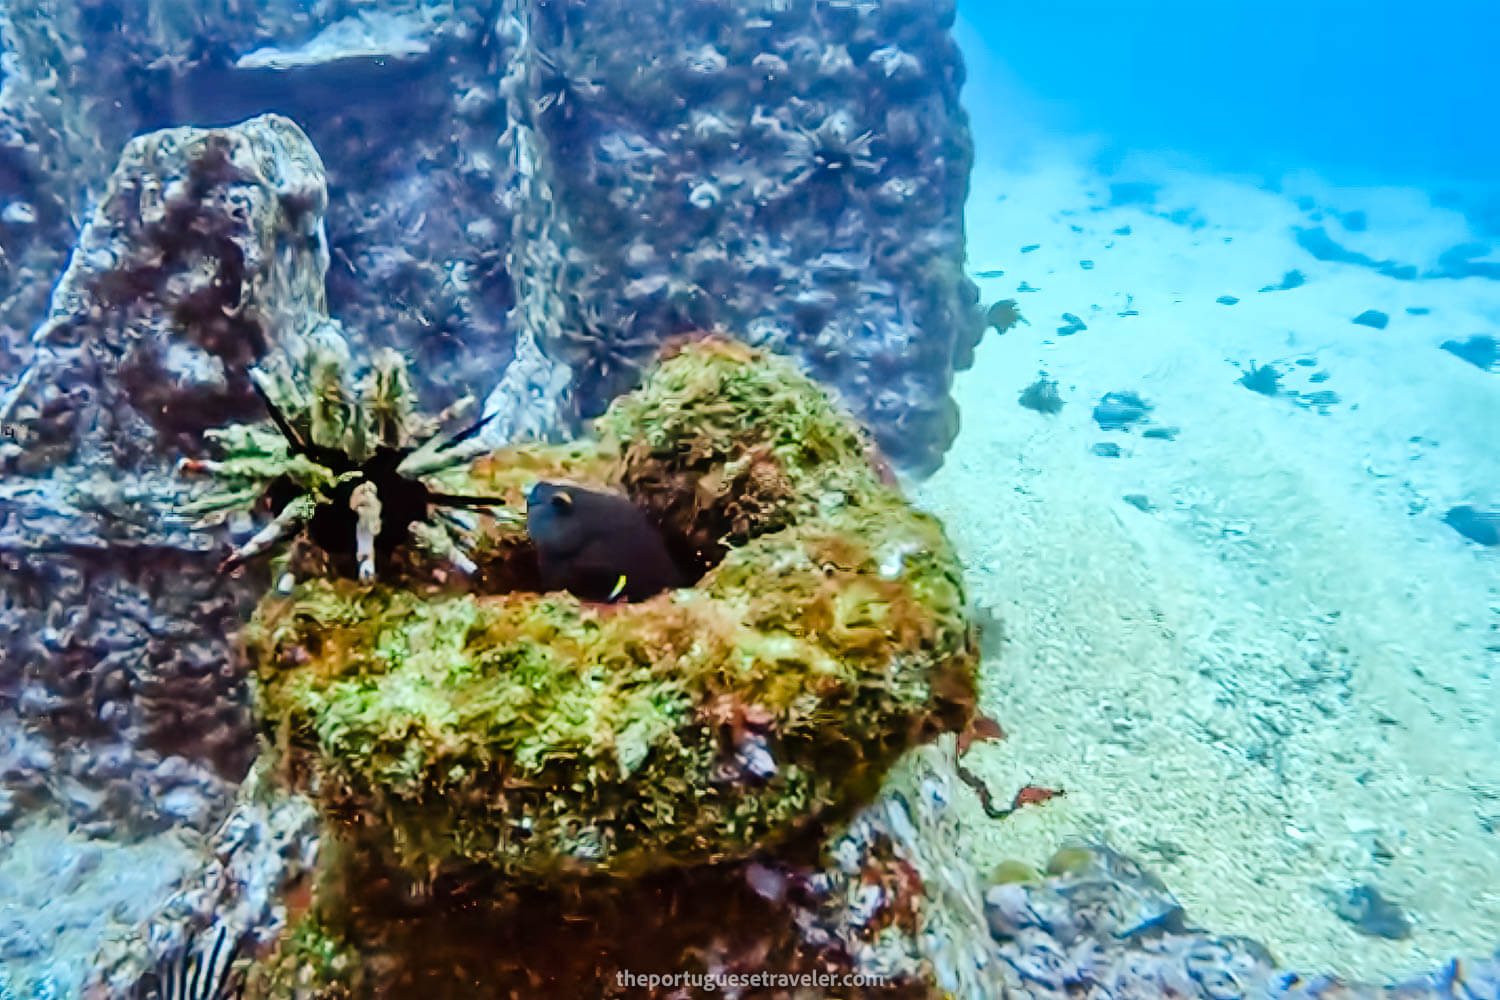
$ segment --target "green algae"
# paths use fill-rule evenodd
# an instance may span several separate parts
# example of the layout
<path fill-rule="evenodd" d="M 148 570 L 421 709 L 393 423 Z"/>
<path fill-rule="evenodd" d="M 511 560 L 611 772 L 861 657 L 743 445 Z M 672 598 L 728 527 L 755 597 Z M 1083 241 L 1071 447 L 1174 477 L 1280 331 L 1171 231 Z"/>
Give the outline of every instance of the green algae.
<path fill-rule="evenodd" d="M 513 446 L 433 477 L 444 489 L 504 498 L 518 510 L 531 481 L 560 478 L 623 491 L 653 512 L 698 565 L 697 583 L 632 605 L 599 605 L 536 590 L 524 528 L 515 517 L 481 517 L 472 578 L 440 586 L 419 573 L 373 583 L 311 577 L 264 599 L 243 635 L 263 723 L 286 776 L 321 800 L 330 832 L 362 872 L 401 872 L 415 884 L 454 874 L 554 889 L 575 876 L 645 877 L 691 866 L 732 862 L 817 832 L 869 799 L 900 754 L 942 731 L 960 729 L 972 709 L 976 652 L 957 560 L 937 520 L 911 508 L 877 469 L 865 434 L 826 393 L 787 362 L 723 340 L 686 343 L 596 422 L 596 436 L 571 443 Z M 335 928 L 361 876 L 346 870 L 319 880 L 319 926 Z"/>
<path fill-rule="evenodd" d="M 993 871 L 989 880 L 990 885 L 1039 882 L 1042 877 L 1033 867 L 1023 862 L 1011 858 L 1000 862 Z"/>
<path fill-rule="evenodd" d="M 1073 845 L 1062 848 L 1055 852 L 1046 865 L 1045 872 L 1047 876 L 1058 876 L 1068 874 L 1078 874 L 1086 870 L 1095 863 L 1094 854 L 1085 846 Z"/>
<path fill-rule="evenodd" d="M 360 974 L 361 960 L 359 953 L 343 935 L 326 925 L 315 912 L 305 914 L 283 933 L 275 957 L 254 969 L 246 981 L 245 997 L 274 997 L 283 1000 L 342 1000 L 354 994 Z"/>

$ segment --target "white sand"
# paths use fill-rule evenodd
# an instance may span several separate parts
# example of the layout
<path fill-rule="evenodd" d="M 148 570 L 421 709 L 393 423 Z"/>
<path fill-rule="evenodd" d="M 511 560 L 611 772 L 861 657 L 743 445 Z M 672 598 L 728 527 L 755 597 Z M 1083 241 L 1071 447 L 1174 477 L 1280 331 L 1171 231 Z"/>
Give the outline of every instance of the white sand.
<path fill-rule="evenodd" d="M 1407 191 L 1330 191 L 1308 177 L 1288 181 L 1283 192 L 1140 164 L 1113 180 L 1153 179 L 1163 185 L 1154 206 L 1109 207 L 1109 181 L 1060 157 L 1048 166 L 976 172 L 968 219 L 970 270 L 1005 269 L 1005 276 L 981 280 L 984 302 L 1016 297 L 1030 324 L 986 340 L 956 388 L 965 425 L 945 467 L 919 490 L 919 502 L 944 518 L 968 565 L 971 597 L 1003 620 L 1007 645 L 985 668 L 984 705 L 1010 732 L 1007 741 L 976 747 L 967 758 L 1003 802 L 1025 783 L 1066 787 L 1066 797 L 996 823 L 965 792 L 973 849 L 987 865 L 1011 857 L 1039 864 L 1067 837 L 1099 838 L 1149 861 L 1202 927 L 1261 939 L 1285 965 L 1378 981 L 1401 979 L 1458 954 L 1489 954 L 1500 939 L 1500 661 L 1500 551 L 1469 543 L 1440 520 L 1454 503 L 1500 503 L 1500 379 L 1438 349 L 1441 340 L 1500 332 L 1500 283 L 1481 279 L 1397 281 L 1360 266 L 1318 262 L 1294 243 L 1292 226 L 1321 225 L 1353 250 L 1424 266 L 1468 236 L 1463 219 Z M 1408 908 L 1419 923 L 1407 941 L 1366 936 L 1335 914 L 1331 894 L 1365 881 Z M 1134 390 L 1154 404 L 1153 424 L 1181 428 L 1175 441 L 1099 430 L 1090 412 L 1105 391 Z M 1285 388 L 1338 393 L 1327 413 L 1246 390 L 1233 363 L 1282 361 Z M 1016 396 L 1044 370 L 1068 404 L 1052 418 L 1019 407 Z M 1370 231 L 1347 234 L 1332 215 L 1315 222 L 1295 202 L 1303 193 L 1340 212 L 1365 209 Z M 1308 277 L 1297 290 L 1257 293 L 1295 267 Z M 1385 331 L 1350 323 L 1369 307 L 1391 314 Z M 1076 313 L 1089 329 L 1059 337 L 1062 312 Z M 1089 453 L 1098 441 L 1118 442 L 1119 459 Z M 1182 208 L 1200 227 L 1156 217 Z M 1155 508 L 1145 513 L 1121 500 L 1142 493 Z"/>

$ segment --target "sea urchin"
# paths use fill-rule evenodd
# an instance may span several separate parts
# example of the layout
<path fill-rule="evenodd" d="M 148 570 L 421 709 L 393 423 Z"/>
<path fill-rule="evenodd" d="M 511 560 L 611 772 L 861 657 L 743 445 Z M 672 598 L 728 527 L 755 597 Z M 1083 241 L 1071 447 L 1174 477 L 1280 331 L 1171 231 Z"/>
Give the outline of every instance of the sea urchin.
<path fill-rule="evenodd" d="M 475 402 L 469 396 L 435 419 L 418 414 L 404 356 L 390 349 L 378 352 L 368 373 L 350 389 L 347 357 L 340 338 L 309 339 L 302 363 L 267 362 L 250 371 L 273 425 L 234 425 L 209 432 L 210 440 L 224 456 L 218 461 L 187 459 L 180 464 L 183 471 L 213 475 L 217 485 L 182 508 L 198 529 L 222 524 L 238 511 L 268 510 L 274 518 L 228 556 L 220 568 L 226 571 L 273 548 L 280 541 L 303 536 L 327 555 L 333 567 L 362 580 L 372 580 L 399 547 L 414 546 L 469 573 L 476 569 L 468 554 L 470 530 L 451 508 L 502 506 L 500 499 L 444 493 L 425 482 L 424 477 L 465 461 L 487 448 L 475 439 L 489 418 L 482 418 L 443 438 L 442 427 L 461 419 Z"/>

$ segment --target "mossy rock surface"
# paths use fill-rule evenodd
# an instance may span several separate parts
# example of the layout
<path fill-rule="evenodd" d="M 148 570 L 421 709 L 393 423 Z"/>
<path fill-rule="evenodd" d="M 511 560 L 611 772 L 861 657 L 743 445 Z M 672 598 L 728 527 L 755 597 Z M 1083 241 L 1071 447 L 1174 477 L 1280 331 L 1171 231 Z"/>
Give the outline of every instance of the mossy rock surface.
<path fill-rule="evenodd" d="M 597 437 L 569 445 L 512 449 L 478 462 L 453 485 L 519 500 L 526 482 L 555 476 L 622 489 L 656 514 L 673 537 L 707 567 L 695 585 L 631 605 L 593 605 L 563 593 L 485 592 L 526 578 L 527 543 L 520 527 L 500 519 L 488 528 L 488 562 L 473 592 L 325 580 L 304 581 L 290 596 L 266 598 L 247 633 L 264 721 L 295 773 L 317 792 L 342 832 L 381 845 L 409 871 L 471 864 L 544 879 L 565 871 L 633 875 L 672 866 L 738 858 L 863 802 L 900 752 L 941 730 L 961 725 L 972 703 L 975 656 L 957 561 L 937 521 L 909 507 L 871 465 L 864 435 L 819 388 L 785 361 L 713 339 L 684 346 L 599 420 Z"/>

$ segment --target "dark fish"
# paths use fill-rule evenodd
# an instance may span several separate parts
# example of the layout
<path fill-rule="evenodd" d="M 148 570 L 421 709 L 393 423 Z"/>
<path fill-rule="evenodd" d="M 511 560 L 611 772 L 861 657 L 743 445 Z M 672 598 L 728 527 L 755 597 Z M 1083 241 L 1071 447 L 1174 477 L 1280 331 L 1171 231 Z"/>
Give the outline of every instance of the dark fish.
<path fill-rule="evenodd" d="M 1094 408 L 1093 417 L 1102 430 L 1123 430 L 1145 419 L 1152 406 L 1136 394 L 1128 391 L 1117 391 L 1105 394 L 1099 404 Z"/>
<path fill-rule="evenodd" d="M 1020 313 L 1016 300 L 1012 299 L 998 301 L 986 309 L 985 320 L 986 326 L 995 330 L 998 335 L 1002 335 L 1020 323 L 1029 323 Z"/>
<path fill-rule="evenodd" d="M 545 590 L 566 590 L 583 599 L 595 601 L 640 601 L 667 589 L 687 585 L 683 573 L 669 552 L 661 532 L 640 507 L 624 496 L 558 483 L 540 482 L 529 491 L 527 509 L 527 530 L 537 550 L 542 583 Z"/>

